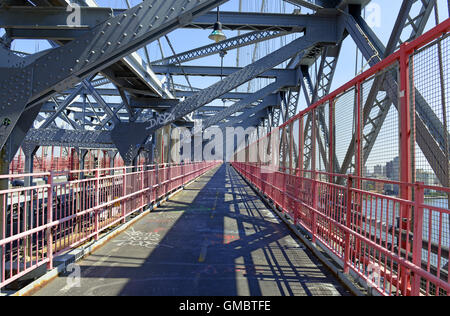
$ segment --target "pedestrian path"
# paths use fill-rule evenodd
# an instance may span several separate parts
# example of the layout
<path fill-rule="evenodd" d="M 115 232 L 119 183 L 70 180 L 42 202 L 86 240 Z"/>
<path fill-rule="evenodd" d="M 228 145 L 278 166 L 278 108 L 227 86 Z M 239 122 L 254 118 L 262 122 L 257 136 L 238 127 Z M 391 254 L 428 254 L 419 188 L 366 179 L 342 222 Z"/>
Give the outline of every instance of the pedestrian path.
<path fill-rule="evenodd" d="M 77 264 L 76 269 L 67 275 L 60 276 L 35 293 L 35 295 L 138 295 L 201 296 L 250 296 L 309 295 L 351 295 L 333 276 L 295 237 L 291 232 L 267 207 L 231 166 L 225 164 L 210 171 L 176 195 L 162 206 L 149 214 Z M 75 278 L 77 270 L 81 277 Z"/>

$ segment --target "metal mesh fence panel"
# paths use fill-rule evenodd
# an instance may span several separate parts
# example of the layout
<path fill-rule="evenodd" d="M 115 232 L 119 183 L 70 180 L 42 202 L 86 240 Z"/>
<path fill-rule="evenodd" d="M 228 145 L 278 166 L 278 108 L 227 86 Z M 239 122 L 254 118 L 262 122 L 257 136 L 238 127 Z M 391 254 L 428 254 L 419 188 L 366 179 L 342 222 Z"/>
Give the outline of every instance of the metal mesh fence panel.
<path fill-rule="evenodd" d="M 293 122 L 292 127 L 292 146 L 293 150 L 291 159 L 293 160 L 292 164 L 293 168 L 298 169 L 302 168 L 299 164 L 300 158 L 299 160 L 300 140 L 300 120 L 298 119 Z"/>
<path fill-rule="evenodd" d="M 328 102 L 319 106 L 316 110 L 316 122 L 317 148 L 316 170 L 321 171 L 328 172 L 329 144 L 329 109 Z"/>
<path fill-rule="evenodd" d="M 394 64 L 389 68 L 364 81 L 361 85 L 361 99 L 363 118 L 362 144 L 363 176 L 394 181 L 399 181 L 400 175 L 399 132 L 399 116 L 397 108 L 399 104 L 398 93 L 398 65 Z M 373 190 L 396 195 L 400 192 L 397 185 L 393 184 L 386 184 L 381 188 L 372 188 Z"/>
<path fill-rule="evenodd" d="M 334 129 L 334 151 L 335 163 L 339 166 L 338 173 L 346 174 L 355 172 L 355 150 L 351 151 L 349 157 L 346 156 L 356 127 L 355 123 L 356 111 L 356 92 L 355 88 L 351 88 L 351 89 L 333 99 L 334 105 L 334 120 L 335 124 Z M 345 168 L 344 165 L 346 159 L 350 162 Z"/>
<path fill-rule="evenodd" d="M 436 185 L 449 186 L 449 158 L 450 150 L 449 146 L 450 94 L 450 74 L 449 37 L 445 36 L 416 52 L 410 59 L 411 103 L 416 115 L 416 122 L 414 134 L 416 140 L 414 165 L 415 180 L 426 185 Z M 448 198 L 428 189 L 425 193 L 427 202 L 442 207 L 449 208 Z"/>
<path fill-rule="evenodd" d="M 412 168 L 415 181 L 424 183 L 424 204 L 428 206 L 424 209 L 422 231 L 423 245 L 421 261 L 423 266 L 428 272 L 441 279 L 448 282 L 449 278 L 450 217 L 448 211 L 450 204 L 450 195 L 448 190 L 438 190 L 435 186 L 449 187 L 449 127 L 450 95 L 449 78 L 450 72 L 449 49 L 449 37 L 447 35 L 436 40 L 419 50 L 410 56 L 410 89 L 411 109 L 415 123 L 413 127 L 414 143 L 413 151 L 414 157 Z M 421 279 L 421 292 L 431 295 L 445 295 L 449 294 L 431 282 Z"/>
<path fill-rule="evenodd" d="M 303 124 L 303 136 L 304 134 L 303 141 L 304 142 L 303 149 L 303 169 L 306 170 L 311 170 L 312 168 L 311 156 L 312 152 L 312 120 L 311 122 L 312 117 L 312 113 L 307 113 L 309 114 L 303 117 L 302 116 Z"/>

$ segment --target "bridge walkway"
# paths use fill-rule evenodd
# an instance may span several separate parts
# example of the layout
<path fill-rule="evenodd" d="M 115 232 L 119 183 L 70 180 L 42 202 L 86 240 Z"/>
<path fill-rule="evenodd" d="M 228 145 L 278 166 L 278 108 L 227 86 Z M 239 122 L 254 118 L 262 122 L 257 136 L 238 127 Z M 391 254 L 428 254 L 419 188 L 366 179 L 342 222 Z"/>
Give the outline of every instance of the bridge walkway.
<path fill-rule="evenodd" d="M 69 274 L 59 276 L 35 293 L 35 295 L 108 295 L 221 296 L 337 295 L 351 295 L 333 276 L 296 238 L 291 232 L 267 207 L 231 166 L 225 164 L 210 171 L 176 195 L 158 209 L 150 213 L 90 255 L 77 263 L 81 277 L 77 283 L 75 269 Z"/>

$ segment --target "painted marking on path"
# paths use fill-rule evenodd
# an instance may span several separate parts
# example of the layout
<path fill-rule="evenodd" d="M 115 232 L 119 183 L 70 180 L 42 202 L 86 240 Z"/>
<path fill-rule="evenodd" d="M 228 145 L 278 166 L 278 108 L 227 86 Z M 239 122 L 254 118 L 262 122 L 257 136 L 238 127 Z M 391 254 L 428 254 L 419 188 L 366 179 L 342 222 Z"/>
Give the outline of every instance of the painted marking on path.
<path fill-rule="evenodd" d="M 131 231 L 125 231 L 126 236 L 122 239 L 118 240 L 114 240 L 114 243 L 121 247 L 126 246 L 130 246 L 146 248 L 150 249 L 155 247 L 160 246 L 171 248 L 175 248 L 168 245 L 160 244 L 161 239 L 161 235 L 157 232 L 148 232 L 136 231 L 132 226 Z"/>

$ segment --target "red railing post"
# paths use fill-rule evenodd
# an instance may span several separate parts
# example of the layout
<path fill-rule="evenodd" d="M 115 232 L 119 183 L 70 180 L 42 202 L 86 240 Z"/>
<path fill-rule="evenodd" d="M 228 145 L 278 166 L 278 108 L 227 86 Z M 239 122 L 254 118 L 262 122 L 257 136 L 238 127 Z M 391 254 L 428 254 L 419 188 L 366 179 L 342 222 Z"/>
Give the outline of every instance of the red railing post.
<path fill-rule="evenodd" d="M 168 164 L 168 172 L 167 170 L 168 175 L 167 190 L 166 194 L 168 194 L 172 189 L 173 180 L 172 177 L 172 166 L 169 162 Z"/>
<path fill-rule="evenodd" d="M 317 172 L 313 169 L 312 176 L 313 186 L 312 190 L 313 198 L 312 203 L 313 201 L 312 209 L 313 207 L 312 218 L 312 242 L 314 243 L 316 242 L 317 226 L 317 214 L 318 208 L 319 194 L 317 176 Z"/>
<path fill-rule="evenodd" d="M 346 215 L 346 227 L 351 230 L 352 204 L 352 197 L 353 179 L 352 175 L 348 175 L 347 180 L 347 186 Z M 345 234 L 344 249 L 344 273 L 349 273 L 350 259 L 350 239 L 351 235 L 350 232 L 346 232 Z"/>
<path fill-rule="evenodd" d="M 141 167 L 141 192 L 142 190 L 141 197 L 141 201 L 142 211 L 144 211 L 145 203 L 145 198 L 144 198 L 146 194 L 145 195 L 144 189 L 145 180 L 144 182 L 145 171 L 144 170 L 145 168 L 143 164 Z"/>
<path fill-rule="evenodd" d="M 122 168 L 122 198 L 126 196 L 127 178 L 127 168 L 126 166 Z M 122 223 L 125 223 L 126 215 L 126 200 L 122 200 L 121 204 L 122 208 Z"/>
<path fill-rule="evenodd" d="M 299 141 L 298 158 L 298 169 L 297 176 L 303 177 L 304 159 L 304 131 L 303 116 L 299 118 L 299 133 L 298 137 Z"/>
<path fill-rule="evenodd" d="M 329 161 L 328 165 L 329 165 L 328 171 L 330 174 L 329 179 L 330 183 L 334 183 L 334 179 L 333 175 L 335 171 L 334 168 L 334 125 L 334 114 L 335 116 L 334 109 L 334 99 L 329 100 Z"/>
<path fill-rule="evenodd" d="M 159 166 L 159 162 L 157 162 L 155 168 L 156 166 L 155 175 L 156 175 L 155 182 L 156 187 L 155 192 L 155 201 L 158 200 L 159 196 L 160 187 L 160 183 Z"/>
<path fill-rule="evenodd" d="M 356 162 L 355 164 L 356 168 L 356 173 L 355 171 L 356 176 L 360 178 L 366 175 L 362 175 L 363 163 L 362 159 L 363 155 L 362 130 L 363 132 L 362 126 L 362 122 L 363 118 L 361 106 L 361 85 L 359 81 L 356 85 L 356 99 L 357 97 L 356 103 L 357 107 L 356 120 L 356 152 L 355 156 Z M 361 181 L 359 178 L 355 186 L 359 189 L 361 188 Z"/>
<path fill-rule="evenodd" d="M 287 212 L 286 208 L 288 196 L 286 191 L 287 189 L 287 179 L 286 168 L 283 168 L 284 170 L 282 178 L 283 179 L 282 190 L 282 202 L 281 200 L 282 208 L 282 212 L 283 214 Z M 251 176 L 253 176 L 253 173 L 251 173 Z M 253 183 L 255 182 L 253 181 L 252 181 Z"/>
<path fill-rule="evenodd" d="M 185 162 L 182 162 L 181 165 L 181 178 L 182 186 L 186 185 L 185 184 Z"/>
<path fill-rule="evenodd" d="M 95 171 L 95 193 L 96 195 L 94 207 L 95 207 L 94 216 L 95 216 L 94 220 L 95 220 L 94 228 L 95 234 L 95 240 L 99 240 L 99 211 L 98 207 L 100 204 L 100 172 L 97 168 Z"/>
<path fill-rule="evenodd" d="M 48 181 L 47 204 L 47 224 L 50 225 L 53 221 L 53 171 L 50 171 Z M 47 229 L 46 233 L 47 243 L 47 255 L 48 259 L 47 268 L 49 270 L 53 269 L 53 226 L 49 226 Z"/>
<path fill-rule="evenodd" d="M 411 119 L 409 72 L 409 62 L 408 43 L 403 43 L 400 48 L 400 61 L 399 65 L 400 77 L 400 93 L 399 97 L 400 103 L 399 109 L 400 133 L 400 183 L 400 197 L 405 200 L 412 200 L 412 192 L 411 188 L 408 184 L 412 182 L 412 159 L 411 146 L 412 142 Z M 404 231 L 408 231 L 409 221 L 409 206 L 402 204 L 400 209 L 399 232 L 399 246 L 407 255 L 410 246 L 408 236 L 403 240 L 402 236 Z M 410 288 L 410 275 L 408 271 L 403 268 L 401 275 L 401 290 L 406 295 Z"/>
<path fill-rule="evenodd" d="M 411 116 L 409 76 L 409 64 L 408 43 L 406 43 L 401 45 L 400 52 L 400 97 L 399 95 L 400 101 L 400 153 L 401 157 L 400 162 L 400 181 L 403 182 L 401 188 L 401 195 L 403 199 L 411 200 L 412 195 L 411 190 L 407 184 L 412 182 L 411 161 Z"/>
<path fill-rule="evenodd" d="M 295 175 L 295 173 L 293 170 L 293 163 L 295 155 L 294 152 L 294 139 L 293 135 L 294 125 L 292 122 L 289 127 L 289 132 L 290 130 L 289 137 L 289 174 L 291 175 Z"/>
<path fill-rule="evenodd" d="M 422 254 L 423 230 L 423 224 L 424 210 L 423 206 L 424 200 L 424 192 L 423 183 L 415 183 L 415 194 L 414 217 L 413 246 L 412 253 L 412 258 L 414 265 L 421 269 L 422 258 Z M 412 286 L 412 296 L 419 296 L 420 294 L 421 277 L 416 272 L 413 277 Z"/>

